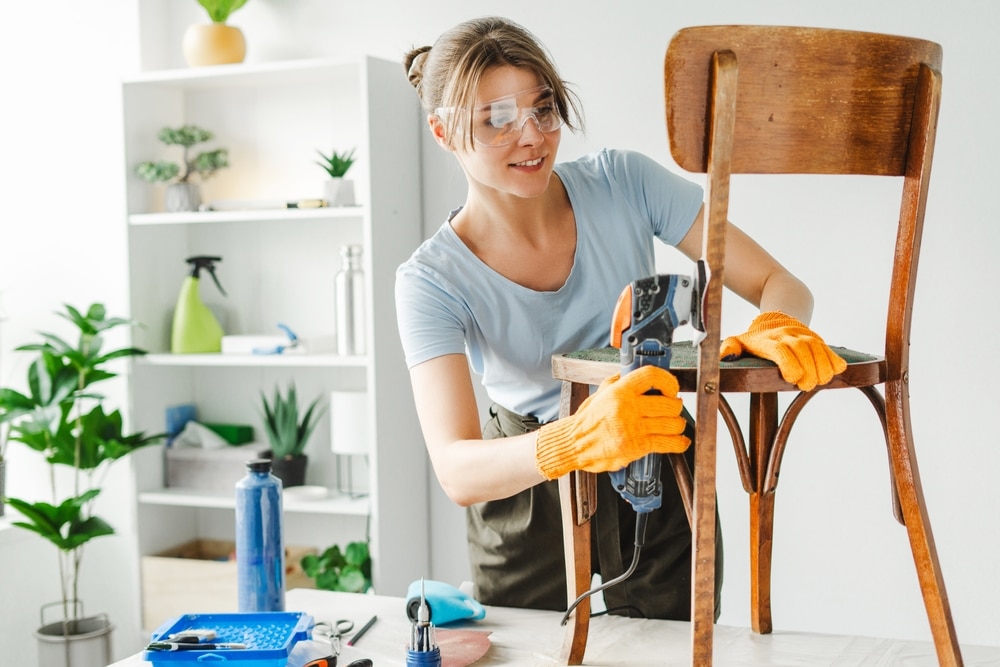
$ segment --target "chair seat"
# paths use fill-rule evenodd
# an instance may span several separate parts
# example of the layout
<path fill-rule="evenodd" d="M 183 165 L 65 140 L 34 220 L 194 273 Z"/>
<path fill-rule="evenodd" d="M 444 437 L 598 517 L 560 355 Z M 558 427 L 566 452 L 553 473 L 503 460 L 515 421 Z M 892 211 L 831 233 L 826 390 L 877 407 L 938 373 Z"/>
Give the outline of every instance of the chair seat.
<path fill-rule="evenodd" d="M 720 384 L 722 392 L 743 392 L 762 393 L 798 391 L 796 386 L 784 381 L 776 365 L 770 361 L 754 357 L 744 357 L 737 360 L 720 362 Z M 553 376 L 557 379 L 596 385 L 620 370 L 620 351 L 612 346 L 578 351 L 553 357 Z M 847 369 L 832 380 L 824 389 L 870 386 L 884 382 L 886 375 L 886 358 L 841 347 L 831 348 L 848 363 Z M 689 341 L 677 341 L 672 347 L 670 370 L 676 377 L 682 392 L 696 392 L 698 349 Z"/>

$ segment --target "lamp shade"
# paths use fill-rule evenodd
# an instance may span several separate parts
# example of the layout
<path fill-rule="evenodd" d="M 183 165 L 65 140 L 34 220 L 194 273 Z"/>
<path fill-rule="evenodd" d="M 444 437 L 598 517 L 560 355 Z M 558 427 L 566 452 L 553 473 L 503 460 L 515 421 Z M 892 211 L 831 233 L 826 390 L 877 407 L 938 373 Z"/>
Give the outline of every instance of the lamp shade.
<path fill-rule="evenodd" d="M 351 392 L 333 391 L 330 395 L 331 443 L 332 450 L 335 454 L 346 455 L 363 455 L 368 453 L 369 445 L 369 439 L 367 393 L 361 392 Z"/>

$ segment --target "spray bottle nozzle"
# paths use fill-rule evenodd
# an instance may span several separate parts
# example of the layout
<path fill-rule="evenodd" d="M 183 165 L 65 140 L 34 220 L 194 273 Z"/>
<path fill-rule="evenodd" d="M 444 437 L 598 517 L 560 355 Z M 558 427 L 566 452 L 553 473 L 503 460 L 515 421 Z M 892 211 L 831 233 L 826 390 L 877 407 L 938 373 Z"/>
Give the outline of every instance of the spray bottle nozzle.
<path fill-rule="evenodd" d="M 218 256 L 193 256 L 186 259 L 187 263 L 191 264 L 190 275 L 198 280 L 201 269 L 207 270 L 212 278 L 216 286 L 223 295 L 227 296 L 218 279 L 215 272 L 215 263 L 223 260 Z"/>

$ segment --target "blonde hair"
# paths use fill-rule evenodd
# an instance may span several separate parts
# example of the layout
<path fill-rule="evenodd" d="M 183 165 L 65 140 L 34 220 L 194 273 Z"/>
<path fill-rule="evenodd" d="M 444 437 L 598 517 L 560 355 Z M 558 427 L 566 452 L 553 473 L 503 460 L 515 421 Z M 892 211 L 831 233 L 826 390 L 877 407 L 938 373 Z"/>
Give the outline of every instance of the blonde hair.
<path fill-rule="evenodd" d="M 440 36 L 433 46 L 414 48 L 404 55 L 403 64 L 410 82 L 415 88 L 423 108 L 432 115 L 440 106 L 472 110 L 480 81 L 486 73 L 498 67 L 510 66 L 531 71 L 553 90 L 554 103 L 566 126 L 574 130 L 580 129 L 582 116 L 576 96 L 560 76 L 548 52 L 530 32 L 516 23 L 502 17 L 484 17 L 461 23 Z M 463 133 L 465 146 L 472 147 L 472 118 L 470 114 L 450 114 L 443 121 L 449 142 L 458 128 L 458 117 L 468 118 L 468 126 Z"/>

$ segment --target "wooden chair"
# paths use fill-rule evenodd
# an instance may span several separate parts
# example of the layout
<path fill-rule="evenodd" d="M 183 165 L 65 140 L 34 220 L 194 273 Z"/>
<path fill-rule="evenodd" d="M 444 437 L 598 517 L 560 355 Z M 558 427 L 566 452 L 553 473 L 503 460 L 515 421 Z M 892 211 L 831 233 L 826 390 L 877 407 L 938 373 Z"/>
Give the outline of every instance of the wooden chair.
<path fill-rule="evenodd" d="M 917 266 L 940 100 L 942 51 L 938 44 L 917 39 L 849 31 L 786 27 L 718 26 L 683 29 L 672 38 L 665 57 L 666 118 L 671 152 L 680 168 L 707 174 L 704 251 L 711 273 L 706 299 L 706 338 L 698 349 L 675 347 L 672 368 L 683 391 L 697 393 L 695 474 L 691 506 L 694 553 L 692 568 L 692 662 L 697 666 L 711 665 L 712 648 L 717 414 L 721 414 L 733 440 L 741 478 L 750 499 L 751 575 L 751 617 L 755 632 L 771 633 L 770 582 L 775 489 L 789 432 L 804 406 L 821 391 L 853 387 L 865 393 L 882 423 L 890 458 L 897 518 L 906 528 L 939 660 L 942 665 L 961 665 L 961 656 L 920 483 L 909 415 L 908 372 L 909 335 Z M 903 177 L 902 196 L 889 297 L 884 352 L 874 355 L 838 349 L 849 367 L 829 384 L 795 396 L 779 419 L 777 393 L 799 391 L 783 380 L 774 364 L 759 359 L 719 363 L 719 328 L 730 174 L 853 174 Z M 573 473 L 560 480 L 570 602 L 590 586 L 590 518 L 596 510 L 595 478 L 589 473 Z M 611 348 L 555 356 L 554 376 L 564 381 L 562 414 L 572 414 L 594 385 L 618 370 L 618 351 Z M 570 618 L 562 654 L 566 664 L 581 664 L 586 643 L 590 604 L 582 603 Z M 747 440 L 723 393 L 750 393 L 749 431 Z"/>

